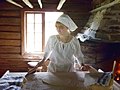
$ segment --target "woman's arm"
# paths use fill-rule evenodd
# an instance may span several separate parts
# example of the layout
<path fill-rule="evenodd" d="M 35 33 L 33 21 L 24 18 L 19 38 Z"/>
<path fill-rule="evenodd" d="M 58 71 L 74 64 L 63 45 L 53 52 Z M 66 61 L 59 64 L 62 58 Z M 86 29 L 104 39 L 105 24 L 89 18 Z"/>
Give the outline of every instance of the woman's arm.
<path fill-rule="evenodd" d="M 45 58 L 43 58 L 42 61 L 38 62 L 38 63 L 34 68 L 30 69 L 26 75 L 25 76 L 25 77 L 36 72 L 36 69 L 41 66 L 42 66 L 43 62 L 44 64 Z"/>
<path fill-rule="evenodd" d="M 42 61 L 39 62 L 33 69 L 29 70 L 27 74 L 25 75 L 28 76 L 30 74 L 32 74 L 36 72 L 36 69 L 44 64 L 44 60 L 45 62 L 50 56 L 52 52 L 53 47 L 52 49 L 53 45 L 54 37 L 52 36 L 48 39 L 45 49 L 44 59 L 43 57 Z"/>
<path fill-rule="evenodd" d="M 48 60 L 52 52 L 51 50 L 49 53 L 47 51 L 44 55 L 44 59 L 43 57 L 42 61 L 38 62 L 38 63 L 33 69 L 29 70 L 27 74 L 26 73 L 25 77 L 29 75 L 30 74 L 32 74 L 36 72 L 36 69 L 44 64 L 44 61 Z"/>

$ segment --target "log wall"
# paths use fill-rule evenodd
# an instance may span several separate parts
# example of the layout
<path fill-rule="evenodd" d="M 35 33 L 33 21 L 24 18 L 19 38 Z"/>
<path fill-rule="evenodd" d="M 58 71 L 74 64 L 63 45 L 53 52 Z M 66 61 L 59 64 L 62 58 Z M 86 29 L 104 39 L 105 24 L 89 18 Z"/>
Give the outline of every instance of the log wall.
<path fill-rule="evenodd" d="M 49 11 L 57 11 L 56 8 L 58 4 L 59 1 L 55 0 L 43 0 L 43 9 L 40 9 L 38 4 L 37 1 L 38 0 L 30 0 L 35 8 L 31 9 L 22 2 L 22 0 L 14 0 L 23 6 L 24 7 L 23 9 L 14 5 L 11 4 L 5 1 L 1 2 L 0 3 L 0 76 L 7 70 L 9 69 L 11 71 L 27 71 L 28 69 L 28 67 L 27 62 L 31 60 L 36 60 L 40 59 L 38 58 L 33 59 L 35 58 L 30 59 L 30 58 L 26 56 L 22 56 L 21 52 L 22 46 L 21 41 L 22 43 L 21 26 L 21 17 L 22 19 L 21 11 L 25 9 L 32 10 Z M 81 29 L 87 21 L 87 18 L 89 18 L 89 13 L 88 13 L 91 8 L 91 4 L 90 0 L 87 1 L 89 2 L 82 0 L 84 1 L 79 2 L 79 0 L 75 0 L 75 2 L 74 3 L 70 1 L 65 3 L 65 4 L 60 11 L 62 11 L 70 15 L 73 20 L 74 18 L 74 22 L 75 21 L 79 28 L 78 28 L 77 32 L 74 32 L 75 35 L 78 31 L 79 33 Z"/>
<path fill-rule="evenodd" d="M 7 2 L 0 2 L 0 76 L 7 70 L 9 69 L 11 71 L 27 71 L 28 69 L 28 67 L 27 62 L 32 60 L 34 61 L 38 60 L 37 61 L 41 58 L 34 57 L 36 58 L 31 58 L 28 56 L 24 56 L 21 54 L 22 44 L 22 38 L 21 31 L 22 33 L 21 24 L 22 24 L 21 17 L 22 19 L 21 11 L 26 9 L 31 10 L 50 11 L 57 11 L 56 8 L 59 1 L 57 0 L 43 0 L 43 9 L 40 9 L 38 4 L 37 1 L 38 0 L 29 0 L 34 6 L 34 8 L 32 9 L 28 8 L 22 1 L 23 0 L 14 0 L 19 3 L 24 7 L 23 9 L 11 4 Z M 113 60 L 120 60 L 119 57 L 119 48 L 118 49 L 114 47 L 120 47 L 118 42 L 116 46 L 116 43 L 112 43 L 101 41 L 87 41 L 83 43 L 81 42 L 80 41 L 82 49 L 86 62 L 89 63 L 93 64 L 96 68 L 101 68 L 105 70 L 106 71 L 110 71 L 112 67 Z M 67 0 L 70 1 L 65 3 L 65 4 L 60 11 L 62 11 L 70 16 L 75 22 L 78 26 L 79 27 L 74 33 L 73 31 L 73 35 L 76 35 L 79 31 L 80 33 L 82 29 L 85 25 L 90 15 L 89 11 L 92 9 L 91 2 L 91 0 Z M 99 33 L 104 32 L 101 30 L 106 30 L 108 33 L 108 30 L 106 29 L 101 29 L 101 27 L 100 26 L 100 31 L 98 32 L 99 35 L 98 36 L 106 40 L 103 36 L 99 36 L 104 34 L 99 34 Z M 107 51 L 104 50 L 107 48 Z M 113 28 L 112 31 L 114 30 Z M 119 39 L 118 37 L 117 40 Z"/>

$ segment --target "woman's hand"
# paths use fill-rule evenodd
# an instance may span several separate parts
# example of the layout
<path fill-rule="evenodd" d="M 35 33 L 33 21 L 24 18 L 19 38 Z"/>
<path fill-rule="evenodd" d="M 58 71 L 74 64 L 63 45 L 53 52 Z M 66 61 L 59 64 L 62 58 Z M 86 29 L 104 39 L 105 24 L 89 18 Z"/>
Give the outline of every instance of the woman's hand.
<path fill-rule="evenodd" d="M 91 67 L 89 66 L 91 65 L 86 64 L 82 64 L 81 69 L 83 71 L 89 71 Z"/>
<path fill-rule="evenodd" d="M 25 76 L 25 77 L 36 72 L 37 67 L 33 67 L 35 68 L 30 69 Z"/>
<path fill-rule="evenodd" d="M 36 72 L 37 68 L 42 66 L 43 62 L 44 64 L 44 58 L 42 61 L 37 64 L 34 68 L 30 69 L 26 75 L 25 76 L 25 77 Z"/>
<path fill-rule="evenodd" d="M 40 72 L 46 72 L 47 71 L 47 67 L 44 63 L 40 68 L 41 69 Z M 38 66 L 38 68 L 39 68 L 39 67 Z"/>
<path fill-rule="evenodd" d="M 51 60 L 46 60 L 42 65 L 41 67 L 38 67 L 39 71 L 44 72 L 48 71 L 47 70 L 47 67 L 50 61 Z"/>
<path fill-rule="evenodd" d="M 45 62 L 44 60 L 43 66 L 42 64 L 41 72 L 46 72 L 47 70 L 48 65 L 50 61 L 48 58 Z"/>
<path fill-rule="evenodd" d="M 99 72 L 97 70 L 90 65 L 86 64 L 82 64 L 81 70 L 84 71 L 90 71 L 88 72 L 92 73 Z"/>

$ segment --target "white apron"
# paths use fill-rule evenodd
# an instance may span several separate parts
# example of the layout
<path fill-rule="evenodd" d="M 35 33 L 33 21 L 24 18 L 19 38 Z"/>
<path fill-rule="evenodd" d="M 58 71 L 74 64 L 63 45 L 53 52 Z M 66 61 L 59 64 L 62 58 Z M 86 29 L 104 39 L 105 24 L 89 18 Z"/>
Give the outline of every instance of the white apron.
<path fill-rule="evenodd" d="M 51 62 L 50 62 L 48 66 L 48 67 L 47 71 L 50 72 L 73 72 L 74 70 L 74 62 L 72 65 L 71 63 L 69 64 L 58 65 Z"/>

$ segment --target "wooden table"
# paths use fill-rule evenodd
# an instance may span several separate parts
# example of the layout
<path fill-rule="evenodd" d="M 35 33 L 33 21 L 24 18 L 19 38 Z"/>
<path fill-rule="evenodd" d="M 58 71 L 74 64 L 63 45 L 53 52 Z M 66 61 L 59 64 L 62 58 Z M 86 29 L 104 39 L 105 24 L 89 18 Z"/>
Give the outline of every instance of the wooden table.
<path fill-rule="evenodd" d="M 19 90 L 96 90 L 94 89 L 90 89 L 90 87 L 86 87 L 85 84 L 86 74 L 89 74 L 89 72 L 84 72 L 81 71 L 77 72 L 58 72 L 60 73 L 56 72 L 58 73 L 42 72 L 37 72 L 28 76 L 27 77 L 22 84 L 22 88 Z M 24 75 L 25 76 L 27 72 L 6 72 L 8 73 L 4 74 L 2 78 L 6 78 L 8 76 L 18 77 L 20 76 L 21 78 L 21 75 L 24 79 Z M 120 89 L 120 85 L 114 81 L 113 88 L 114 88 L 113 90 L 120 90 L 119 87 Z M 109 89 L 105 87 L 106 88 L 103 90 L 110 90 L 112 89 Z M 101 88 L 97 89 L 98 90 L 102 90 L 104 89 L 99 89 Z"/>

